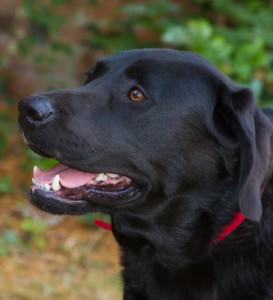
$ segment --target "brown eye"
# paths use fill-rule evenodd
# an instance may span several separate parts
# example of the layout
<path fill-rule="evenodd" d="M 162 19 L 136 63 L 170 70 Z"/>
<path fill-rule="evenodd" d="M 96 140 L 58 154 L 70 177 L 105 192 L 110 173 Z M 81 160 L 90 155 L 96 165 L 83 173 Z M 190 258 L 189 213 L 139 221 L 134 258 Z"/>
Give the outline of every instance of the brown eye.
<path fill-rule="evenodd" d="M 138 89 L 132 89 L 129 94 L 130 101 L 131 100 L 135 102 L 141 101 L 145 99 L 146 98 L 142 91 Z"/>

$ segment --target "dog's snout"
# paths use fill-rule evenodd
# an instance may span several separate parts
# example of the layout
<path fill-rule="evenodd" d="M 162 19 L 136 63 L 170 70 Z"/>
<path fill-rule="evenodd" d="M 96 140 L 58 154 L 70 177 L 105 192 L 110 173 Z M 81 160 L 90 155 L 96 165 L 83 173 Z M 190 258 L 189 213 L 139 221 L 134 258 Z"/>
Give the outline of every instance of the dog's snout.
<path fill-rule="evenodd" d="M 38 125 L 42 123 L 44 124 L 45 122 L 49 120 L 52 115 L 54 111 L 54 109 L 51 102 L 48 98 L 37 96 L 29 96 L 31 97 L 24 98 L 19 104 L 19 111 L 21 116 L 25 121 L 34 125 Z"/>

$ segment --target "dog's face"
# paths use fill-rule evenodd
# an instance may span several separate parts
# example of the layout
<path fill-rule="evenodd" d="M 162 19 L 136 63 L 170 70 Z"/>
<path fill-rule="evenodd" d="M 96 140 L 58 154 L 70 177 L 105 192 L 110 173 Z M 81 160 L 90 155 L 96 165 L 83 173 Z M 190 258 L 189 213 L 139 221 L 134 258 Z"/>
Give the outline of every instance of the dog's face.
<path fill-rule="evenodd" d="M 195 235 L 202 233 L 204 241 L 208 242 L 212 237 L 237 209 L 240 201 L 240 207 L 250 219 L 258 218 L 260 213 L 259 201 L 252 195 L 245 204 L 245 188 L 248 183 L 253 168 L 253 159 L 255 152 L 252 139 L 254 106 L 250 93 L 246 90 L 237 88 L 230 80 L 204 59 L 192 53 L 167 50 L 150 49 L 123 52 L 101 60 L 87 72 L 87 80 L 83 86 L 77 89 L 57 90 L 36 94 L 22 100 L 19 107 L 19 123 L 26 141 L 35 152 L 58 159 L 62 164 L 47 172 L 35 171 L 36 186 L 31 189 L 31 201 L 41 208 L 53 213 L 81 214 L 91 211 L 103 211 L 113 215 L 134 214 L 143 227 L 161 224 L 178 228 L 184 244 L 194 239 Z M 259 183 L 254 187 L 259 191 Z M 239 199 L 239 193 L 244 195 Z M 114 224 L 117 230 L 118 224 Z"/>

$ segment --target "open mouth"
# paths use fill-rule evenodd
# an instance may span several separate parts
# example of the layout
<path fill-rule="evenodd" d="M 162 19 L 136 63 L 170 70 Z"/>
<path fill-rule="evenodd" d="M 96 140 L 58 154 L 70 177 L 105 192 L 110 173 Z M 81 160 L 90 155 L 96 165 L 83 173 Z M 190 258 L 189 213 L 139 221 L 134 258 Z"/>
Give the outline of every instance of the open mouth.
<path fill-rule="evenodd" d="M 141 195 L 141 191 L 131 179 L 125 176 L 111 173 L 89 173 L 80 171 L 69 167 L 60 163 L 49 169 L 44 171 L 34 166 L 33 181 L 33 185 L 30 190 L 30 201 L 36 206 L 45 211 L 56 214 L 66 214 L 75 215 L 82 214 L 94 211 L 99 211 L 108 212 L 114 209 L 128 204 L 138 199 Z"/>

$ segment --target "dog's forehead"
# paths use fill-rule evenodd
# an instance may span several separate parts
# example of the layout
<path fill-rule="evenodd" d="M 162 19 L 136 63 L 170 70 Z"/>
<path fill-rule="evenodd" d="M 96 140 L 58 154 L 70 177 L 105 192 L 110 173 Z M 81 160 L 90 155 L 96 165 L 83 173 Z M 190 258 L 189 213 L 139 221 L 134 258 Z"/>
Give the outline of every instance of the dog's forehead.
<path fill-rule="evenodd" d="M 165 49 L 151 48 L 149 49 L 130 50 L 119 52 L 113 55 L 109 56 L 106 60 L 110 65 L 116 65 L 120 66 L 129 67 L 143 61 L 149 62 L 149 65 L 153 65 L 153 64 L 166 66 L 169 63 L 185 64 L 189 64 L 203 67 L 205 69 L 210 69 L 216 71 L 218 71 L 211 63 L 201 56 L 195 53 L 186 51 L 182 51 L 170 49 Z"/>
<path fill-rule="evenodd" d="M 161 67 L 167 70 L 173 70 L 171 68 L 180 69 L 182 73 L 186 70 L 190 72 L 203 73 L 210 75 L 216 78 L 221 81 L 230 82 L 229 78 L 220 71 L 211 63 L 203 57 L 197 54 L 192 52 L 175 50 L 171 49 L 150 48 L 148 49 L 143 49 L 122 51 L 112 55 L 105 58 L 101 61 L 109 67 L 109 69 L 116 70 L 120 72 L 125 72 L 132 67 L 144 66 L 146 71 L 152 70 L 153 72 L 155 66 L 159 68 Z"/>
<path fill-rule="evenodd" d="M 109 56 L 107 60 L 114 63 L 121 63 L 129 65 L 139 60 L 147 60 L 161 62 L 159 61 L 166 62 L 177 61 L 194 63 L 198 64 L 211 65 L 207 60 L 200 56 L 194 53 L 186 51 L 181 51 L 170 49 L 162 49 L 150 48 L 148 49 L 130 50 L 119 52 L 113 55 Z"/>

